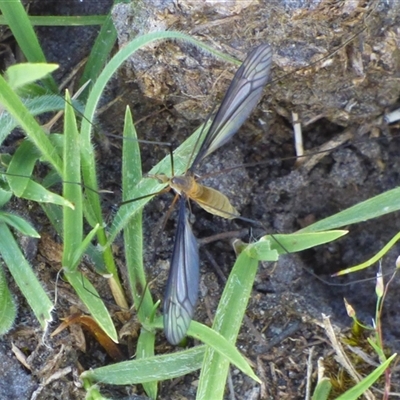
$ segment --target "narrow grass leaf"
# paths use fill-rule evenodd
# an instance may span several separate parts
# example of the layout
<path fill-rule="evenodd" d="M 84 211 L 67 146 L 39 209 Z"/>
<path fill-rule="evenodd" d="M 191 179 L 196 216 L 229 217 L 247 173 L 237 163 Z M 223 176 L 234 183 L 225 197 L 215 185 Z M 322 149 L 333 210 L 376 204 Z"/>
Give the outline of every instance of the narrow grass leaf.
<path fill-rule="evenodd" d="M 358 271 L 368 267 L 376 263 L 383 258 L 383 257 L 400 239 L 400 232 L 399 232 L 377 253 L 372 257 L 368 260 L 362 263 L 357 265 L 340 271 L 334 275 L 339 276 Z"/>
<path fill-rule="evenodd" d="M 0 253 L 11 274 L 33 311 L 43 329 L 47 329 L 48 323 L 52 321 L 51 312 L 53 308 L 52 302 L 47 295 L 33 272 L 31 267 L 23 255 L 14 238 L 6 224 L 0 222 Z"/>
<path fill-rule="evenodd" d="M 21 233 L 26 236 L 37 238 L 41 238 L 39 234 L 29 222 L 22 218 L 17 215 L 2 211 L 0 211 L 0 221 L 3 222 L 17 230 Z"/>
<path fill-rule="evenodd" d="M 82 16 L 27 16 L 32 26 L 85 26 L 102 25 L 106 21 L 107 15 L 84 15 Z M 0 25 L 7 25 L 7 22 L 4 16 L 0 16 Z"/>
<path fill-rule="evenodd" d="M 362 396 L 365 391 L 370 387 L 383 375 L 385 371 L 389 366 L 392 361 L 397 357 L 397 354 L 393 354 L 390 358 L 385 361 L 370 374 L 355 386 L 338 397 L 336 400 L 355 400 Z"/>
<path fill-rule="evenodd" d="M 0 319 L 0 336 L 8 332 L 12 327 L 14 323 L 17 314 L 17 310 L 9 289 L 4 272 L 2 267 L 0 266 Z"/>
<path fill-rule="evenodd" d="M 28 185 L 26 189 L 21 196 L 21 197 L 25 199 L 30 200 L 41 203 L 51 203 L 56 204 L 73 209 L 74 205 L 71 202 L 56 194 L 47 190 L 41 185 L 33 181 L 29 181 Z"/>
<path fill-rule="evenodd" d="M 45 56 L 42 50 L 37 37 L 27 14 L 21 1 L 17 0 L 4 0 L 0 2 L 0 9 L 1 13 L 5 19 L 23 53 L 28 61 L 34 63 L 45 63 L 46 61 Z M 51 76 L 42 80 L 43 84 L 50 90 L 55 93 L 58 92 L 57 84 Z"/>
<path fill-rule="evenodd" d="M 266 236 L 260 239 L 260 241 L 254 244 L 249 245 L 249 248 L 256 247 L 266 239 L 270 241 L 272 249 L 276 249 L 279 254 L 284 254 L 297 252 L 311 248 L 320 245 L 334 241 L 348 233 L 345 229 L 344 230 L 326 231 L 311 233 L 298 233 L 298 232 L 291 234 L 275 234 L 273 236 Z"/>
<path fill-rule="evenodd" d="M 213 329 L 195 321 L 192 321 L 186 334 L 202 342 L 216 351 L 220 353 L 223 358 L 227 358 L 232 364 L 256 381 L 259 382 L 258 378 L 254 373 L 246 360 L 233 343 L 231 343 L 224 337 Z M 151 321 L 147 321 L 143 324 L 144 328 L 150 331 L 157 329 L 163 329 L 163 317 L 158 317 Z"/>
<path fill-rule="evenodd" d="M 75 270 L 78 266 L 75 259 L 76 250 L 81 246 L 83 234 L 83 216 L 82 193 L 82 188 L 76 183 L 80 183 L 81 178 L 80 157 L 80 145 L 77 126 L 74 111 L 70 103 L 70 97 L 67 90 L 66 95 L 64 126 L 64 150 L 63 189 L 63 194 L 64 198 L 74 203 L 74 210 L 67 207 L 63 207 L 63 252 L 62 265 L 70 271 Z"/>
<path fill-rule="evenodd" d="M 327 400 L 329 396 L 332 386 L 330 379 L 326 378 L 322 378 L 318 383 L 316 387 L 312 396 L 312 400 Z"/>
<path fill-rule="evenodd" d="M 81 378 L 104 383 L 118 385 L 129 385 L 177 378 L 200 369 L 205 350 L 205 346 L 197 346 L 190 349 L 170 354 L 123 362 L 116 364 L 87 371 L 81 374 Z"/>
<path fill-rule="evenodd" d="M 87 251 L 99 228 L 99 225 L 96 225 L 88 234 L 81 243 L 75 250 L 73 253 L 71 268 L 73 269 L 77 267 L 79 262 Z M 104 271 L 105 275 L 106 271 Z"/>
<path fill-rule="evenodd" d="M 4 207 L 4 205 L 8 203 L 12 196 L 13 195 L 11 191 L 7 190 L 4 189 L 0 187 L 0 208 Z"/>
<path fill-rule="evenodd" d="M 53 204 L 41 204 L 42 208 L 44 211 L 51 224 L 55 229 L 60 237 L 62 237 L 62 212 L 61 208 L 56 206 Z M 104 263 L 103 254 L 98 247 L 92 244 L 89 244 L 86 253 L 93 263 L 97 274 L 104 275 L 108 274 L 107 270 Z M 97 229 L 96 225 L 94 229 Z"/>
<path fill-rule="evenodd" d="M 202 324 L 193 321 L 188 331 L 188 335 L 208 345 L 210 349 L 218 353 L 220 357 L 228 363 L 232 364 L 255 381 L 261 383 L 258 377 L 254 373 L 248 362 L 234 345 L 218 332 Z M 240 317 L 233 320 L 234 324 Z M 240 326 L 242 322 L 240 319 Z"/>
<path fill-rule="evenodd" d="M 53 145 L 43 130 L 19 98 L 1 75 L 0 78 L 0 103 L 13 117 L 24 130 L 27 135 L 34 144 L 41 154 L 46 162 L 48 162 L 61 176 L 62 172 L 62 163 L 61 159 L 54 150 Z"/>
<path fill-rule="evenodd" d="M 17 89 L 27 84 L 32 83 L 41 79 L 52 73 L 54 71 L 59 67 L 57 64 L 39 63 L 22 63 L 11 66 L 7 69 L 6 74 L 6 79 L 13 90 Z"/>
<path fill-rule="evenodd" d="M 111 339 L 117 342 L 117 335 L 110 316 L 104 304 L 89 281 L 79 273 L 75 273 L 78 266 L 78 261 L 83 252 L 87 242 L 82 243 L 83 229 L 83 208 L 81 187 L 75 183 L 80 182 L 80 144 L 75 115 L 67 91 L 66 96 L 65 118 L 64 133 L 64 167 L 63 176 L 65 180 L 63 184 L 63 189 L 65 197 L 74 201 L 76 209 L 72 211 L 65 207 L 63 208 L 63 230 L 64 248 L 62 264 L 67 272 L 65 273 L 69 281 L 90 311 L 93 317 L 99 325 Z M 98 229 L 98 227 L 88 235 L 89 239 Z M 73 184 L 67 182 L 74 182 Z"/>
<path fill-rule="evenodd" d="M 230 274 L 217 309 L 214 322 L 212 328 L 226 339 L 234 347 L 243 319 L 254 281 L 258 266 L 258 260 L 249 257 L 244 250 L 239 256 Z M 226 353 L 221 354 L 214 348 L 208 346 L 205 355 L 201 371 L 197 395 L 196 399 L 222 399 L 224 392 L 230 363 Z M 255 381 L 260 381 L 255 376 Z"/>
<path fill-rule="evenodd" d="M 114 342 L 118 343 L 118 336 L 111 318 L 108 311 L 99 295 L 94 287 L 88 279 L 83 274 L 78 271 L 72 271 L 64 270 L 65 277 L 73 287 L 79 297 L 88 309 L 91 315 L 105 332 Z"/>
<path fill-rule="evenodd" d="M 313 232 L 332 229 L 365 221 L 396 211 L 400 209 L 400 203 L 398 200 L 400 196 L 400 188 L 395 188 L 372 198 L 355 205 L 334 215 L 317 222 L 297 232 L 300 233 Z"/>
<path fill-rule="evenodd" d="M 373 349 L 379 357 L 383 356 L 382 360 L 383 359 L 386 357 L 383 353 L 382 355 L 382 349 L 381 344 L 376 342 L 374 338 L 368 337 L 367 340 L 369 344 Z"/>
<path fill-rule="evenodd" d="M 154 306 L 149 290 L 144 291 L 147 285 L 143 263 L 143 249 L 142 212 L 140 211 L 130 218 L 124 230 L 125 255 L 129 282 L 135 307 L 138 313 L 139 321 L 143 322 L 150 314 Z M 127 108 L 125 116 L 123 149 L 122 160 L 122 180 L 123 200 L 128 200 L 134 198 L 136 183 L 142 179 L 142 175 L 140 151 L 135 129 L 129 108 Z"/>
<path fill-rule="evenodd" d="M 31 180 L 30 176 L 31 176 L 34 167 L 39 158 L 39 154 L 37 153 L 33 143 L 24 140 L 18 147 L 9 164 L 7 171 L 8 174 L 7 179 L 11 189 L 17 197 L 21 197 L 27 188 L 29 183 Z"/>
<path fill-rule="evenodd" d="M 140 209 L 129 221 L 124 230 L 125 256 L 127 269 L 131 292 L 138 315 L 139 321 L 145 321 L 150 315 L 154 307 L 150 292 L 147 288 L 143 261 L 142 213 Z M 132 120 L 132 116 L 129 107 L 126 110 L 123 135 L 125 140 L 123 142 L 122 165 L 122 178 L 123 200 L 131 199 L 134 194 L 134 189 L 138 181 L 142 180 L 142 175 L 140 151 L 135 128 Z M 137 359 L 144 359 L 154 356 L 155 337 L 155 333 L 145 329 L 141 329 L 138 340 L 136 352 Z M 144 382 L 143 386 L 148 396 L 154 400 L 157 396 L 158 381 Z"/>
<path fill-rule="evenodd" d="M 58 95 L 21 94 L 19 90 L 19 94 L 22 102 L 33 117 L 44 113 L 63 110 L 65 106 L 64 100 Z M 6 111 L 0 114 L 0 145 L 5 139 L 18 124 L 16 120 Z M 73 101 L 74 109 L 75 107 L 78 111 L 83 109 L 78 101 Z"/>
<path fill-rule="evenodd" d="M 92 83 L 96 81 L 107 60 L 108 60 L 113 49 L 117 38 L 117 34 L 111 15 L 111 10 L 108 15 L 103 17 L 103 21 L 102 26 L 90 53 L 89 57 L 86 63 L 84 71 L 80 79 L 79 86 L 83 85 L 88 81 Z M 88 87 L 83 93 L 80 98 L 84 101 L 87 97 L 90 89 Z"/>
<path fill-rule="evenodd" d="M 154 357 L 155 336 L 154 332 L 147 331 L 147 330 L 142 328 L 140 332 L 137 344 L 136 353 L 137 360 L 143 359 L 147 359 L 150 357 Z M 158 382 L 156 379 L 155 381 L 147 382 L 142 383 L 144 389 L 148 397 L 152 399 L 156 399 L 158 391 Z"/>
<path fill-rule="evenodd" d="M 74 207 L 72 203 L 57 194 L 51 192 L 37 182 L 31 180 L 30 176 L 36 163 L 40 159 L 40 155 L 31 141 L 26 140 L 21 143 L 12 157 L 8 167 L 6 177 L 9 184 L 10 188 L 16 196 L 39 202 L 49 203 L 53 203 L 66 206 L 70 208 Z"/>

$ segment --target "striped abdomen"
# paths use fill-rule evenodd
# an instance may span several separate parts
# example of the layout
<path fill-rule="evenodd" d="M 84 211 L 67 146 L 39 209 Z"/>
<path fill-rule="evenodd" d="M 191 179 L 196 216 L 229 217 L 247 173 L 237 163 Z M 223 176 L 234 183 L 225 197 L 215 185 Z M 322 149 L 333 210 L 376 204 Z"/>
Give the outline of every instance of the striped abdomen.
<path fill-rule="evenodd" d="M 187 197 L 199 204 L 203 209 L 212 214 L 228 219 L 233 219 L 239 215 L 238 211 L 232 206 L 228 198 L 220 192 L 212 188 L 197 183 L 193 176 L 185 175 L 187 176 L 181 176 L 173 177 L 170 181 L 170 186 L 178 193 L 185 193 Z"/>

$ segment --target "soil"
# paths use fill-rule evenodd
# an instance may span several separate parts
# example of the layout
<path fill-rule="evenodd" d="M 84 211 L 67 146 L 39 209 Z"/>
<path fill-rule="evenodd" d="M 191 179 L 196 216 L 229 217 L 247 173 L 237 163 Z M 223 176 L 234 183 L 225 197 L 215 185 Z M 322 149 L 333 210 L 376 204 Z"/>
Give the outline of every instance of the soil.
<path fill-rule="evenodd" d="M 148 25 L 137 27 L 129 4 L 120 4 L 113 12 L 121 46 L 133 36 L 162 23 L 165 28 L 183 30 L 243 60 L 248 48 L 267 39 L 275 51 L 271 83 L 257 109 L 229 144 L 208 158 L 198 174 L 221 170 L 240 164 L 262 162 L 258 166 L 237 168 L 204 182 L 228 195 L 243 217 L 262 222 L 268 233 L 289 233 L 398 186 L 400 182 L 398 125 L 384 125 L 380 116 L 399 105 L 400 83 L 397 66 L 400 47 L 399 16 L 396 3 L 386 9 L 382 2 L 359 2 L 358 9 L 351 8 L 351 2 L 273 2 L 267 14 L 266 4 L 234 3 L 230 8 L 222 2 L 211 9 L 207 2 L 182 2 L 178 13 L 175 2 L 152 1 L 153 6 L 136 9 L 133 15 L 145 12 Z M 318 359 L 323 356 L 328 373 L 337 376 L 341 370 L 332 360 L 332 347 L 323 328 L 322 314 L 329 315 L 333 324 L 348 335 L 352 320 L 347 316 L 343 298 L 355 309 L 360 320 L 369 325 L 376 312 L 375 277 L 378 266 L 339 278 L 331 278 L 332 273 L 365 261 L 380 250 L 400 230 L 400 216 L 398 212 L 349 227 L 349 234 L 341 240 L 302 253 L 285 255 L 276 263 L 261 263 L 237 346 L 252 363 L 263 384 L 258 385 L 232 367 L 226 398 L 247 399 L 298 399 L 306 397 L 307 368 L 312 365 L 315 372 Z M 110 85 L 104 103 L 119 97 L 99 118 L 102 134 L 120 134 L 126 104 L 133 110 L 141 139 L 171 142 L 176 147 L 196 129 L 228 85 L 234 69 L 191 47 L 174 41 L 143 51 L 139 59 L 131 60 Z M 81 371 L 113 362 L 89 335 L 84 340 L 86 347 L 78 343 L 79 333 L 64 333 L 43 341 L 43 333 L 22 296 L 9 280 L 20 311 L 15 326 L 0 342 L 0 359 L 3 366 L 0 381 L 0 399 L 22 398 L 51 399 L 55 398 L 84 399 L 85 393 L 78 378 Z M 230 231 L 244 231 L 243 241 L 266 233 L 254 224 L 240 220 L 228 221 L 211 215 L 192 204 L 194 232 L 201 245 L 201 295 L 195 319 L 209 325 L 235 257 L 229 239 L 201 244 L 208 237 Z M 146 265 L 153 297 L 162 300 L 167 277 L 166 263 L 170 257 L 175 227 L 175 214 L 170 218 L 162 234 L 156 229 L 169 206 L 171 197 L 166 193 L 146 205 L 144 221 Z M 96 33 L 94 28 L 43 28 L 36 29 L 48 60 L 61 65 L 57 78 L 60 82 L 89 52 Z M 15 201 L 18 212 L 28 216 L 43 235 L 41 241 L 26 244 L 32 265 L 48 293 L 54 293 L 59 265 L 54 261 L 61 250 L 56 236 L 38 209 L 29 210 L 23 202 Z M 119 178 L 121 158 L 120 141 L 104 138 L 97 143 L 101 189 L 113 190 L 114 195 L 104 199 L 104 213 L 112 215 L 112 206 L 120 200 Z M 110 7 L 109 1 L 88 2 L 41 2 L 33 4 L 30 13 L 35 15 L 105 13 Z M 385 342 L 392 352 L 399 351 L 397 297 L 399 281 L 395 278 L 389 288 L 383 312 L 383 327 Z M 198 373 L 160 384 L 160 399 L 195 399 Z M 300 167 L 294 156 L 292 112 L 299 113 L 306 151 L 317 152 L 322 145 L 335 149 L 314 162 L 307 159 Z M 71 287 L 59 281 L 55 324 L 81 306 Z M 143 388 L 139 387 L 102 387 L 102 394 L 114 399 L 145 399 Z M 166 148 L 146 145 L 142 149 L 143 170 L 147 173 L 166 153 Z M 117 311 L 104 279 L 97 277 L 88 262 L 82 267 L 116 315 Z M 394 271 L 398 250 L 395 246 L 381 261 L 384 273 L 389 275 Z M 331 60 L 298 72 L 294 72 L 337 49 L 351 39 Z M 20 365 L 11 349 L 13 345 L 25 352 L 30 369 Z M 161 353 L 173 350 L 160 332 L 157 350 Z M 399 393 L 398 380 L 393 375 L 391 391 Z M 115 252 L 122 255 L 122 241 L 116 239 Z M 260 25 L 262 15 L 273 27 Z M 122 278 L 124 259 L 119 259 Z"/>

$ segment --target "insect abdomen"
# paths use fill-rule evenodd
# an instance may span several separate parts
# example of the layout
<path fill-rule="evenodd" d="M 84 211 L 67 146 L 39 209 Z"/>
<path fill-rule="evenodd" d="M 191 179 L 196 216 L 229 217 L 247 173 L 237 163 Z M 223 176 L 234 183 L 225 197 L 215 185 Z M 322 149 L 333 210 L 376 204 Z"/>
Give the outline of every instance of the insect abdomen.
<path fill-rule="evenodd" d="M 192 197 L 191 195 L 192 200 L 196 201 L 203 209 L 212 214 L 228 219 L 232 219 L 239 215 L 238 211 L 231 204 L 229 200 L 225 195 L 218 191 L 212 188 L 201 185 L 196 183 L 196 194 Z"/>

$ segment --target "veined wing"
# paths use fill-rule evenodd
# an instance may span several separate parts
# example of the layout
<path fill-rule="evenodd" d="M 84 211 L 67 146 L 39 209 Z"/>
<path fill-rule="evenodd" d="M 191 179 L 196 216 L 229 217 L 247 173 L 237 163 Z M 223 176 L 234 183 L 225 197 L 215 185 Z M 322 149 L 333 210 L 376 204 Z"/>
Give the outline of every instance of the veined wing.
<path fill-rule="evenodd" d="M 199 282 L 199 260 L 198 245 L 195 237 L 192 232 L 187 216 L 186 203 L 186 197 L 182 195 L 180 198 L 179 207 L 178 223 L 174 246 L 170 265 L 170 269 L 163 306 L 164 331 L 168 341 L 172 344 L 179 344 L 185 336 L 188 329 L 194 313 L 194 309 L 198 298 Z"/>
<path fill-rule="evenodd" d="M 264 44 L 257 47 L 251 51 L 236 73 L 226 93 L 196 157 L 192 163 L 191 170 L 203 159 L 208 155 L 227 142 L 233 136 L 248 117 L 258 102 L 262 94 L 263 89 L 268 80 L 272 58 L 272 51 L 269 45 Z"/>

